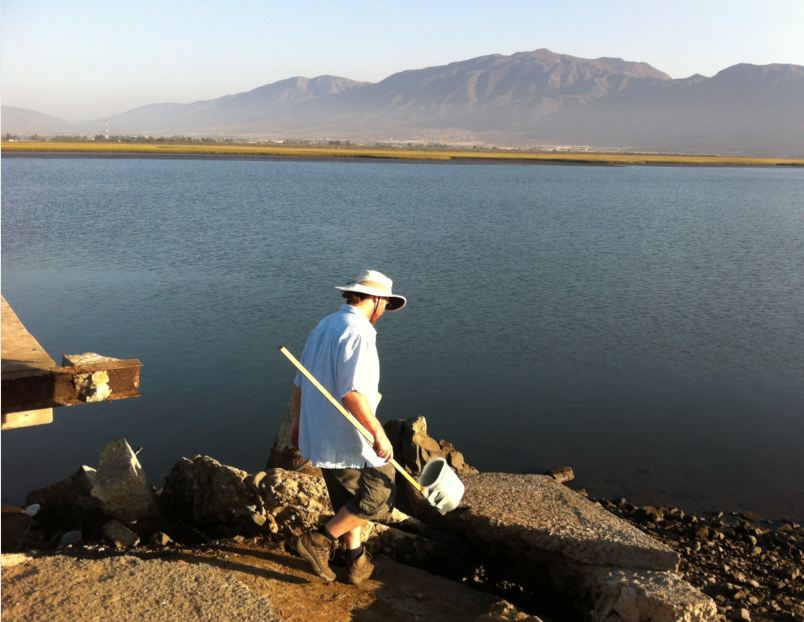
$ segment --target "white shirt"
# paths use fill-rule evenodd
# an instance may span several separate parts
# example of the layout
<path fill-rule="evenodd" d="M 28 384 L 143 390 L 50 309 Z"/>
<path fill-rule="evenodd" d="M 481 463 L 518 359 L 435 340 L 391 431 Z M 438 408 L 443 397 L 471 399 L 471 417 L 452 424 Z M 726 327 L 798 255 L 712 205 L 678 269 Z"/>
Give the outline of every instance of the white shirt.
<path fill-rule="evenodd" d="M 374 415 L 380 399 L 378 388 L 380 372 L 376 343 L 376 330 L 365 316 L 352 306 L 344 304 L 339 310 L 323 318 L 310 334 L 301 357 L 301 362 L 320 383 L 338 400 L 351 391 L 357 391 L 366 397 Z M 299 447 L 301 454 L 320 468 L 362 468 L 366 466 L 381 466 L 386 462 L 377 456 L 372 447 L 353 426 L 300 372 L 296 374 L 295 384 L 301 388 L 301 411 L 299 431 Z"/>

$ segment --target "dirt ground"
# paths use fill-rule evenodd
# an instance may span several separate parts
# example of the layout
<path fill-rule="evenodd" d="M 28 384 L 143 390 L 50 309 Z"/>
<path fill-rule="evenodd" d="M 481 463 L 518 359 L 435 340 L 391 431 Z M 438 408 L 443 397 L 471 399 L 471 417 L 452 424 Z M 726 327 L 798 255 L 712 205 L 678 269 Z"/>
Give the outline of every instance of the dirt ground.
<path fill-rule="evenodd" d="M 410 621 L 471 622 L 488 612 L 499 599 L 379 555 L 376 570 L 372 578 L 358 587 L 344 583 L 345 568 L 333 567 L 340 579 L 329 586 L 310 573 L 304 561 L 284 551 L 283 547 L 247 541 L 199 548 L 178 548 L 159 552 L 139 550 L 125 554 L 80 550 L 66 554 L 41 556 L 4 555 L 2 574 L 2 618 L 4 622 L 33 621 L 65 622 L 107 620 L 165 622 L 173 620 L 323 622 L 385 622 Z"/>

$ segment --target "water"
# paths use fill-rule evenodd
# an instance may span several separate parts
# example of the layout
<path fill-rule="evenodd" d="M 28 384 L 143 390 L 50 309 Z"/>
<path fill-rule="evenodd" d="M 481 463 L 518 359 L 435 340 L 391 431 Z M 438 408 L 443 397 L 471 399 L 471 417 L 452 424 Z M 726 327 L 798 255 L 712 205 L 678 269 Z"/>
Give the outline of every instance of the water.
<path fill-rule="evenodd" d="M 82 463 L 95 465 L 100 447 L 119 436 L 144 447 L 140 460 L 157 484 L 179 457 L 205 453 L 252 472 L 263 467 L 290 392 L 293 371 L 276 349 L 282 343 L 298 354 L 311 326 L 340 303 L 333 285 L 345 283 L 367 266 L 386 271 L 410 302 L 405 311 L 382 318 L 378 343 L 383 367 L 381 419 L 426 415 L 433 436 L 453 441 L 479 469 L 536 472 L 566 464 L 574 466 L 579 485 L 598 495 L 622 494 L 638 502 L 675 503 L 690 510 L 752 510 L 768 516 L 804 516 L 804 170 L 784 169 L 536 166 L 245 160 L 11 158 L 2 160 L 2 290 L 21 318 L 53 356 L 87 351 L 143 361 L 141 399 L 56 410 L 54 425 L 2 433 L 2 502 L 21 502 L 26 492 L 65 476 Z"/>

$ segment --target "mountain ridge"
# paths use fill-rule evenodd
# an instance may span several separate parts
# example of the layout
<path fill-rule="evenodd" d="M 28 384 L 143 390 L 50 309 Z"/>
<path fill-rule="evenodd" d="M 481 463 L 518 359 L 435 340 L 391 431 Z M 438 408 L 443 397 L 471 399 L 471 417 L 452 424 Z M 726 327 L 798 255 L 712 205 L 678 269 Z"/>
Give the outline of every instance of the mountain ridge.
<path fill-rule="evenodd" d="M 424 142 L 468 142 L 525 146 L 580 145 L 601 149 L 788 155 L 804 155 L 804 66 L 788 64 L 755 65 L 741 62 L 707 78 L 699 74 L 676 80 L 645 62 L 634 62 L 612 57 L 587 59 L 540 49 L 507 55 L 491 54 L 435 66 L 399 71 L 374 84 L 326 74 L 312 78 L 296 76 L 223 97 L 183 104 L 171 103 L 151 104 L 98 120 L 71 124 L 73 131 L 99 132 L 108 127 L 113 134 L 176 134 L 265 138 L 349 138 L 359 140 L 410 140 Z M 4 107 L 3 132 L 13 131 Z"/>

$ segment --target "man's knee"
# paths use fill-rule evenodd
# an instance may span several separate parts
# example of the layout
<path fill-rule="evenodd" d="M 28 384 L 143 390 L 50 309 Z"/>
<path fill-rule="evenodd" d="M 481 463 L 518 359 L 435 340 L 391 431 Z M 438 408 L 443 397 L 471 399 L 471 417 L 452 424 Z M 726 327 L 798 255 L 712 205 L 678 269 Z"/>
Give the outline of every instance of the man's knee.
<path fill-rule="evenodd" d="M 350 510 L 359 517 L 369 520 L 376 520 L 385 518 L 392 512 L 395 496 L 395 488 L 394 484 L 395 476 L 393 465 L 388 464 L 380 467 L 368 467 L 362 470 L 359 487 L 356 495 L 352 500 Z"/>

